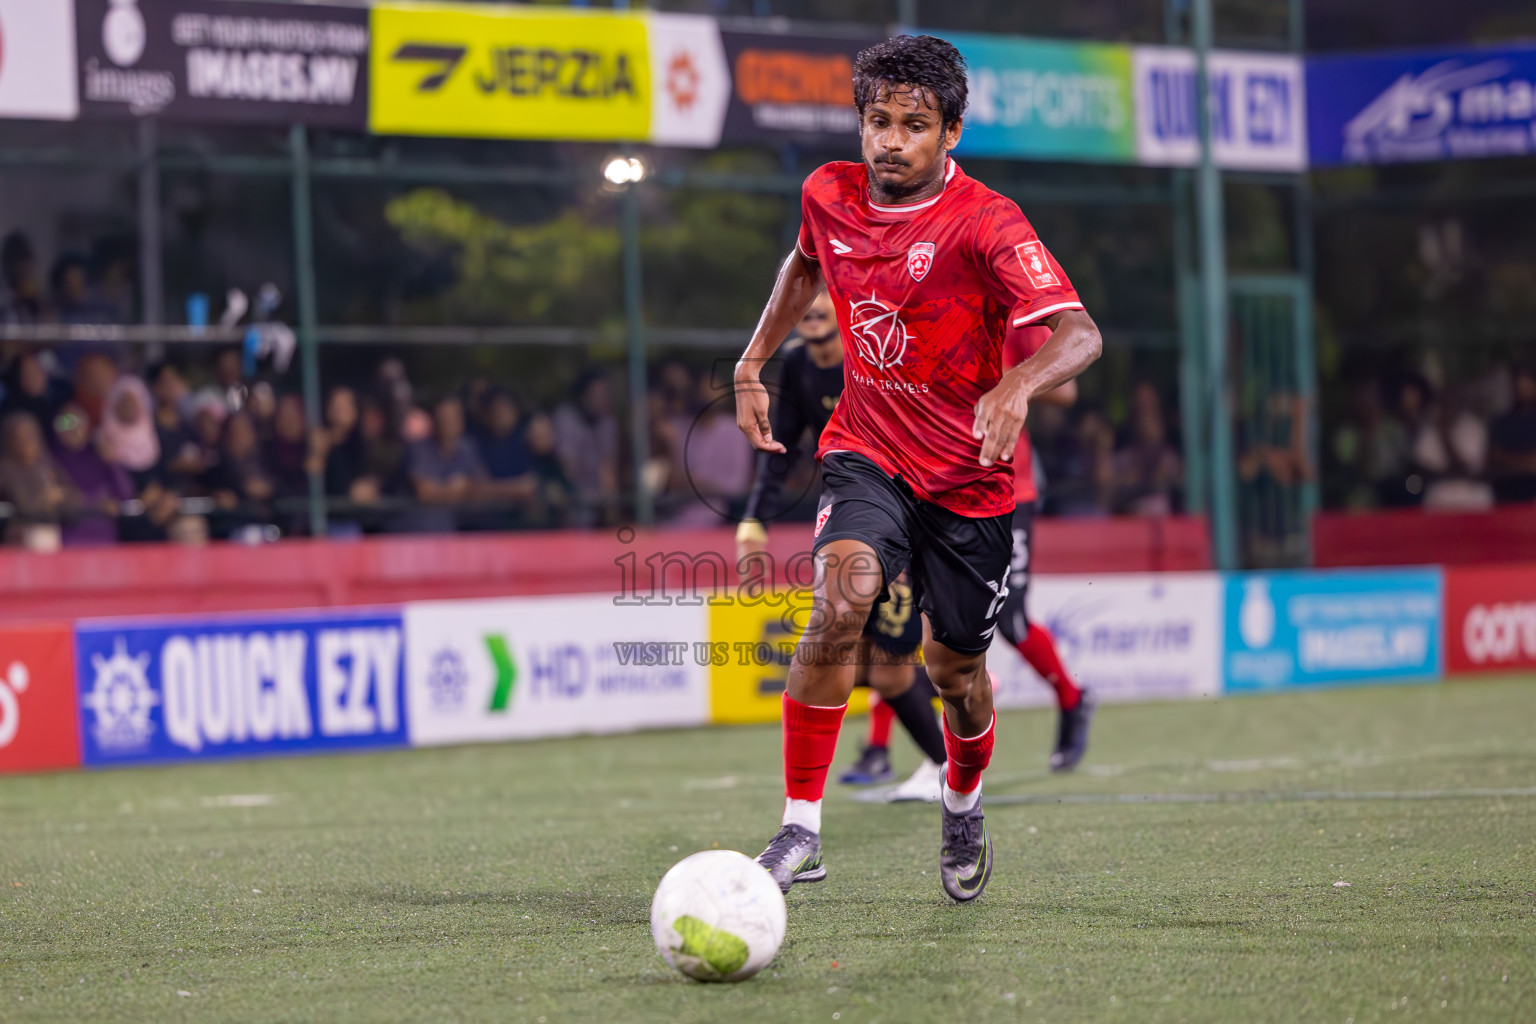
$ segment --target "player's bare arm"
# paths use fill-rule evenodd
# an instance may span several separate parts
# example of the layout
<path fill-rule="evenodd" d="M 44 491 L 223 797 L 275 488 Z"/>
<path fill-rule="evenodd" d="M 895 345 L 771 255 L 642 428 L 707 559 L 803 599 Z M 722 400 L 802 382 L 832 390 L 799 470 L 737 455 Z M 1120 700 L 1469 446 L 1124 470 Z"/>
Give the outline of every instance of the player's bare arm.
<path fill-rule="evenodd" d="M 752 337 L 735 369 L 734 380 L 738 426 L 757 450 L 783 454 L 786 447 L 772 437 L 769 397 L 761 379 L 761 369 L 813 303 L 824 286 L 819 265 L 805 256 L 797 248 L 790 253 L 781 266 L 771 294 Z"/>
<path fill-rule="evenodd" d="M 1005 373 L 997 385 L 977 401 L 973 435 L 983 442 L 979 460 L 981 466 L 990 466 L 999 460 L 1011 460 L 1031 402 L 1038 396 L 1051 391 L 1072 380 L 1099 357 L 1103 346 L 1099 332 L 1088 313 L 1081 310 L 1063 310 L 1041 321 L 1052 328 L 1051 337 L 1034 356 Z"/>

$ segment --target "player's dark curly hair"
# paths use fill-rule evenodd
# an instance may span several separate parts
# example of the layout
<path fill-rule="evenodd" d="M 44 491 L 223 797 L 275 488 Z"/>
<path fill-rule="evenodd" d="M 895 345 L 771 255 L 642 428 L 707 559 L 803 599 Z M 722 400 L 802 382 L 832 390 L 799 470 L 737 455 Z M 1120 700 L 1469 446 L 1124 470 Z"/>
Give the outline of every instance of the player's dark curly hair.
<path fill-rule="evenodd" d="M 939 106 L 943 130 L 947 130 L 960 119 L 966 109 L 968 90 L 965 60 L 955 46 L 944 40 L 929 35 L 907 36 L 894 37 L 861 51 L 855 59 L 853 82 L 856 107 L 861 117 L 868 104 L 876 100 L 882 91 L 897 86 L 917 87 L 927 91 Z"/>

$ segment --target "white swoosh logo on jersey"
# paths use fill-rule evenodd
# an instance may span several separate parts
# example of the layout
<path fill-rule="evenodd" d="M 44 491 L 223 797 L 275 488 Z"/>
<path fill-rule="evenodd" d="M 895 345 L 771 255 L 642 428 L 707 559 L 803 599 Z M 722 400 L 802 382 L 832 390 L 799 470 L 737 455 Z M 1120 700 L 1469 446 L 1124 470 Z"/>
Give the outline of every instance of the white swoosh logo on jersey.
<path fill-rule="evenodd" d="M 835 254 L 840 255 L 844 255 L 853 251 L 852 248 L 839 240 L 832 238 L 830 242 Z"/>

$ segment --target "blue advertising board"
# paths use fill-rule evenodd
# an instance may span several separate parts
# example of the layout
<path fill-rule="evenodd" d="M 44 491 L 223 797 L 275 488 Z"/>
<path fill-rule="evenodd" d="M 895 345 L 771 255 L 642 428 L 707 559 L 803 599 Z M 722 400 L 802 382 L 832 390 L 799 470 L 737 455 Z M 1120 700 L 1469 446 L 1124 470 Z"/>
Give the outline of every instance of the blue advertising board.
<path fill-rule="evenodd" d="M 1443 576 L 1439 568 L 1372 571 L 1311 571 L 1235 574 L 1226 578 L 1224 679 L 1226 692 L 1257 692 L 1283 688 L 1377 681 L 1430 681 L 1441 675 L 1442 649 Z"/>
<path fill-rule="evenodd" d="M 1500 48 L 1476 48 L 1412 53 L 1308 58 L 1306 86 L 1311 162 L 1315 166 L 1428 161 L 1536 154 L 1536 46 Z"/>
<path fill-rule="evenodd" d="M 82 621 L 76 630 L 78 684 L 83 761 L 88 766 L 181 760 L 234 758 L 273 753 L 404 746 L 407 740 L 403 698 L 403 631 L 400 613 L 371 610 L 176 619 Z"/>

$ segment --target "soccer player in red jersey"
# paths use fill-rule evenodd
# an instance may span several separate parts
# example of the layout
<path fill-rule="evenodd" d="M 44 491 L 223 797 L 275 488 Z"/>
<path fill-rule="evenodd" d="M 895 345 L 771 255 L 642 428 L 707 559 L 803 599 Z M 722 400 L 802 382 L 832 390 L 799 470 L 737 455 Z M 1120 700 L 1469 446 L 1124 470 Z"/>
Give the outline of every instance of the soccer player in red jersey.
<path fill-rule="evenodd" d="M 1039 497 L 1034 472 L 1032 450 L 1027 429 L 1021 435 L 1014 459 L 1015 497 L 1007 599 L 1003 602 L 998 622 L 1001 634 L 1054 691 L 1058 702 L 1058 733 L 1049 763 L 1052 771 L 1063 772 L 1073 770 L 1086 752 L 1095 699 L 1092 690 L 1078 687 L 1063 663 L 1049 629 L 1029 619 L 1026 606 L 1033 550 L 1033 528 Z M 1011 330 L 1004 341 L 1003 365 L 1010 368 L 1023 364 L 1044 346 L 1052 331 L 1045 327 L 1029 324 Z M 1076 381 L 1070 381 L 1055 390 L 1037 396 L 1037 403 L 1070 406 L 1076 401 Z"/>
<path fill-rule="evenodd" d="M 781 829 L 758 859 L 786 892 L 794 882 L 826 878 L 820 838 L 822 793 L 855 675 L 851 654 L 885 584 L 907 570 L 929 629 L 923 656 L 944 704 L 946 777 L 942 791 L 940 877 L 947 894 L 961 902 L 980 895 L 992 870 L 991 844 L 980 808 L 981 776 L 991 757 L 995 718 L 985 658 L 1007 590 L 1014 500 L 1011 460 L 1031 399 L 1075 377 L 1100 354 L 1100 335 L 1072 287 L 1016 205 L 965 175 L 949 154 L 960 140 L 967 90 L 964 59 L 951 44 L 929 36 L 902 36 L 864 50 L 855 63 L 854 91 L 863 161 L 829 163 L 810 175 L 802 189 L 802 227 L 735 373 L 738 423 L 758 450 L 778 452 L 759 371 L 823 288 L 832 296 L 847 347 L 844 392 L 819 442 L 824 487 L 814 530 L 815 572 L 812 609 L 788 676 L 782 712 L 786 799 Z M 1033 358 L 1004 374 L 1000 355 L 1005 332 L 1032 322 L 1047 325 L 1053 333 Z"/>

